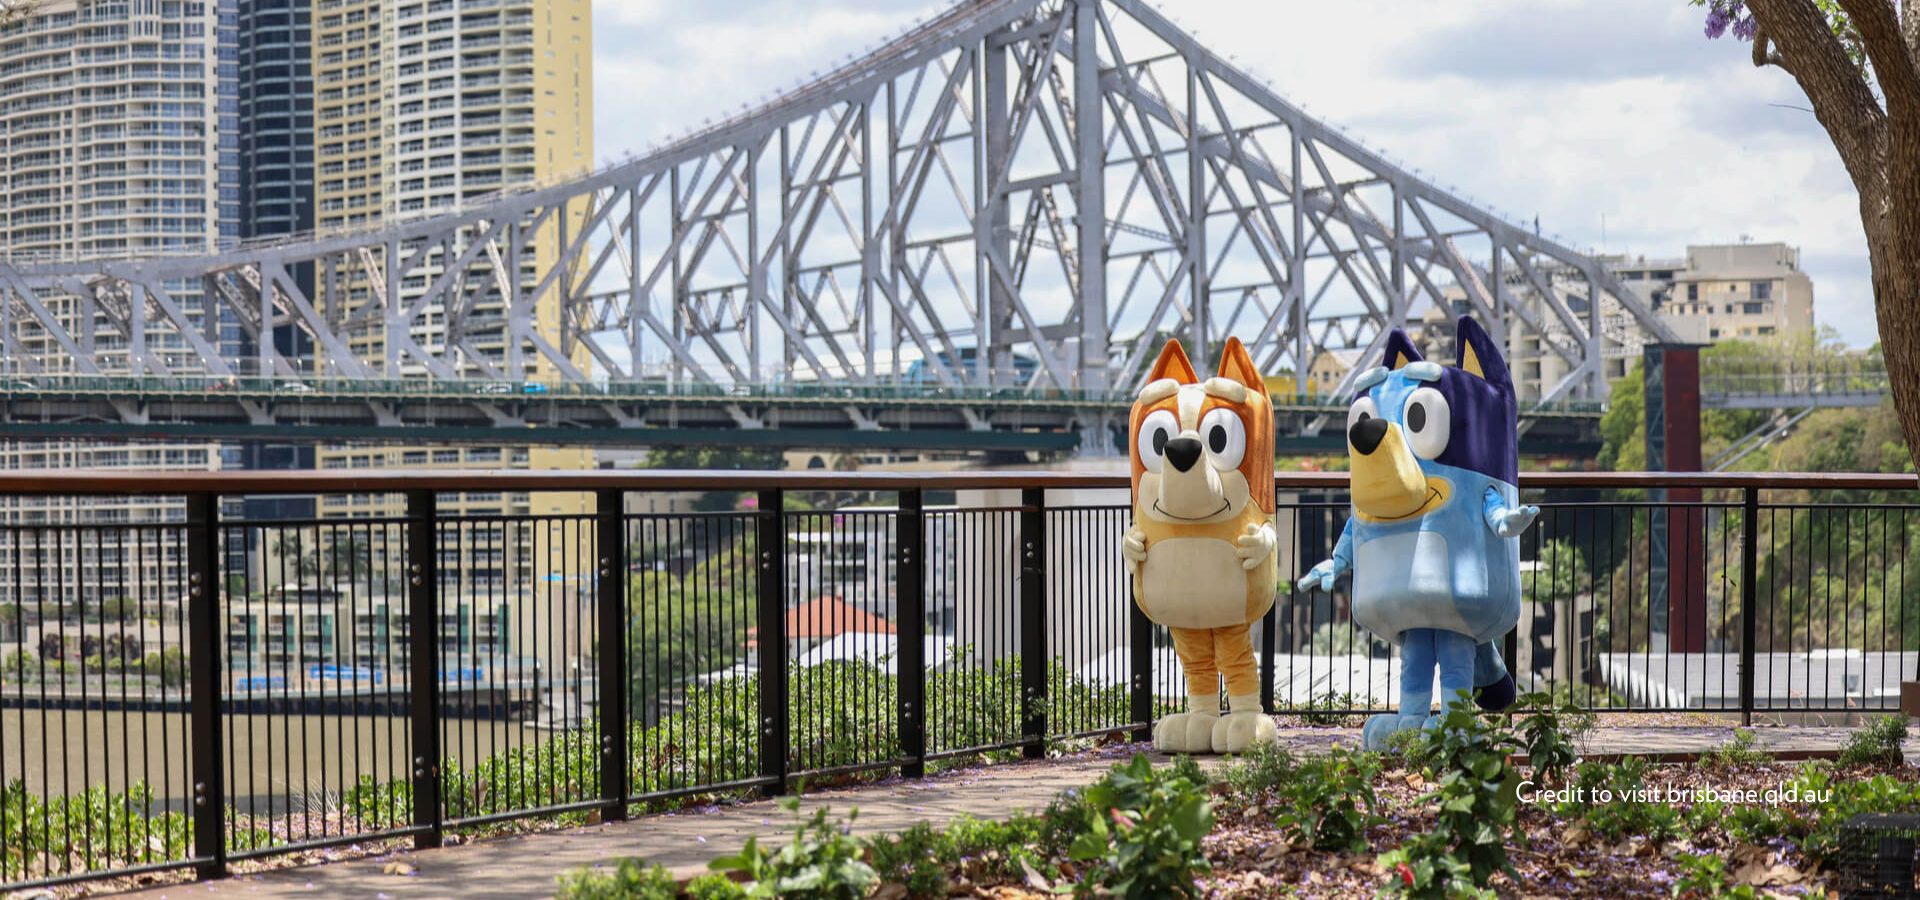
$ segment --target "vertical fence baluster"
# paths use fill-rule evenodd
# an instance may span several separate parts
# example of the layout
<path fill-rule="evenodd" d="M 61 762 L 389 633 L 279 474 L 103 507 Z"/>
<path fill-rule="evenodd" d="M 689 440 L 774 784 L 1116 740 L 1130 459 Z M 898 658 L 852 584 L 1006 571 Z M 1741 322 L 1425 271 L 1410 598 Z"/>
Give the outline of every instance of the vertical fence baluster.
<path fill-rule="evenodd" d="M 1743 516 L 1741 606 L 1740 699 L 1743 724 L 1751 725 L 1755 702 L 1757 574 L 1758 506 L 1758 489 L 1752 486 L 1743 488 Z"/>
<path fill-rule="evenodd" d="M 925 564 L 924 497 L 920 488 L 899 491 L 899 508 L 895 523 L 898 566 L 896 573 L 897 652 L 898 688 L 897 726 L 905 762 L 902 767 L 902 776 L 916 778 L 924 776 L 927 741 L 926 688 L 927 672 L 926 647 Z"/>
<path fill-rule="evenodd" d="M 406 493 L 409 632 L 409 700 L 411 739 L 414 754 L 412 772 L 412 825 L 417 829 L 414 840 L 416 850 L 440 847 L 443 835 L 440 768 L 439 648 L 438 555 L 436 494 L 425 489 Z"/>
<path fill-rule="evenodd" d="M 1022 687 L 1022 734 L 1025 758 L 1044 758 L 1048 724 L 1046 715 L 1048 654 L 1047 649 L 1045 563 L 1047 551 L 1046 532 L 1045 491 L 1041 488 L 1023 489 L 1020 517 L 1021 546 L 1020 605 L 1020 660 Z"/>
<path fill-rule="evenodd" d="M 1133 591 L 1133 580 L 1130 572 L 1126 574 L 1128 602 L 1129 668 L 1129 721 L 1137 726 L 1130 735 L 1133 741 L 1147 741 L 1152 739 L 1152 721 L 1154 714 L 1153 660 L 1154 654 L 1154 626 L 1139 605 Z"/>
<path fill-rule="evenodd" d="M 757 651 L 760 721 L 760 776 L 770 781 L 761 790 L 770 795 L 781 795 L 786 789 L 789 722 L 787 660 L 787 636 L 785 628 L 786 594 L 784 504 L 783 489 L 760 490 L 758 497 Z"/>
<path fill-rule="evenodd" d="M 627 818 L 626 798 L 629 793 L 628 715 L 626 681 L 628 666 L 628 643 L 626 603 L 629 555 L 624 513 L 624 492 L 618 489 L 601 489 L 596 492 L 595 542 L 598 552 L 597 629 L 598 659 L 597 715 L 601 737 L 600 794 L 606 805 L 602 815 L 607 821 L 621 821 Z"/>
<path fill-rule="evenodd" d="M 194 494 L 187 497 L 188 613 L 190 660 L 189 698 L 193 789 L 193 842 L 197 876 L 205 880 L 227 876 L 225 833 L 226 829 L 220 719 L 220 621 L 221 588 L 218 580 L 217 499 L 213 494 Z"/>

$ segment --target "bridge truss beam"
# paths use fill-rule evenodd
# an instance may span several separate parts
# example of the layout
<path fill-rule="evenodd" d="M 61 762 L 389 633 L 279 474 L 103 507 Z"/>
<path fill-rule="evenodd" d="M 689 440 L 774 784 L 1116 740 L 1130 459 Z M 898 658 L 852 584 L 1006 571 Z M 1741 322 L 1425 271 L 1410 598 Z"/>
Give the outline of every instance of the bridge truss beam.
<path fill-rule="evenodd" d="M 506 193 L 363 233 L 312 236 L 198 256 L 73 262 L 16 260 L 0 268 L 0 342 L 15 373 L 154 374 L 596 380 L 715 384 L 797 381 L 1090 391 L 1131 389 L 1163 337 L 1180 336 L 1203 366 L 1229 334 L 1242 337 L 1266 372 L 1304 375 L 1323 349 L 1379 349 L 1387 330 L 1433 304 L 1456 304 L 1479 315 L 1519 363 L 1546 361 L 1560 375 L 1539 400 L 1600 400 L 1608 389 L 1602 361 L 1639 335 L 1672 339 L 1650 308 L 1597 261 L 1509 222 L 1402 168 L 1307 114 L 1185 34 L 1142 0 L 982 0 L 960 5 L 810 84 L 642 157 L 559 184 Z M 994 410 L 978 411 L 974 427 L 995 428 Z M 1103 411 L 1081 424 L 1105 430 Z"/>

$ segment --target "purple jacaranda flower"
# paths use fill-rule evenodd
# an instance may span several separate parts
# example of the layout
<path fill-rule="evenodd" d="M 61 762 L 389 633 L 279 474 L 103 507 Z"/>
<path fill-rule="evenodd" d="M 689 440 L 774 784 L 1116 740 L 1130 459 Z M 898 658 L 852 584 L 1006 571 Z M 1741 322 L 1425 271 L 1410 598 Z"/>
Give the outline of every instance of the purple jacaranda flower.
<path fill-rule="evenodd" d="M 1705 35 L 1711 39 L 1717 39 L 1723 36 L 1732 20 L 1732 14 L 1719 5 L 1715 5 L 1708 11 L 1705 27 Z"/>
<path fill-rule="evenodd" d="M 1750 16 L 1736 22 L 1732 27 L 1732 31 L 1735 37 L 1744 41 L 1753 39 L 1757 31 L 1757 21 Z"/>

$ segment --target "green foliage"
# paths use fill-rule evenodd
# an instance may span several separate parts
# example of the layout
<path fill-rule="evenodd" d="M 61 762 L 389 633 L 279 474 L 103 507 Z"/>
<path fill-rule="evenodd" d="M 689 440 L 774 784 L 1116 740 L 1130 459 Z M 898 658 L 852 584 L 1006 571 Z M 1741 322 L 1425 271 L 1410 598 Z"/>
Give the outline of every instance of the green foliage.
<path fill-rule="evenodd" d="M 1080 885 L 1089 894 L 1093 884 L 1103 885 L 1108 893 L 1129 899 L 1193 895 L 1197 876 L 1211 870 L 1198 845 L 1211 830 L 1214 820 L 1208 785 L 1191 763 L 1158 771 L 1143 754 L 1136 754 L 1128 763 L 1117 765 L 1083 793 L 1079 811 L 1078 834 L 1068 851 L 1074 860 L 1093 863 L 1087 880 Z"/>
<path fill-rule="evenodd" d="M 1362 852 L 1367 848 L 1366 829 L 1377 821 L 1378 804 L 1373 784 L 1381 769 L 1379 756 L 1337 748 L 1322 756 L 1311 758 L 1297 765 L 1293 777 L 1278 784 L 1279 809 L 1276 817 L 1279 828 L 1294 844 L 1324 851 Z"/>
<path fill-rule="evenodd" d="M 1681 870 L 1672 887 L 1672 894 L 1677 897 L 1696 897 L 1708 900 L 1755 900 L 1759 896 L 1751 885 L 1735 885 L 1725 859 L 1720 855 L 1682 853 L 1675 857 Z"/>
<path fill-rule="evenodd" d="M 557 900 L 675 900 L 680 892 L 679 884 L 659 865 L 646 865 L 635 858 L 620 859 L 613 871 L 582 869 L 560 876 Z"/>
<path fill-rule="evenodd" d="M 1251 799 L 1277 788 L 1295 777 L 1298 761 L 1287 751 L 1271 741 L 1256 744 L 1222 769 L 1221 779 L 1235 796 Z"/>
<path fill-rule="evenodd" d="M 898 835 L 881 835 L 869 840 L 869 860 L 881 881 L 905 886 L 908 896 L 916 898 L 934 898 L 947 896 L 952 884 L 947 870 L 955 855 L 952 851 L 953 843 L 947 833 L 936 829 L 926 822 L 920 822 Z"/>
<path fill-rule="evenodd" d="M 1897 765 L 1903 761 L 1903 743 L 1909 733 L 1905 714 L 1889 714 L 1874 719 L 1865 727 L 1852 734 L 1840 753 L 1837 762 L 1843 766 L 1868 765 Z"/>
<path fill-rule="evenodd" d="M 99 786 L 49 801 L 29 792 L 24 781 L 15 777 L 0 788 L 0 833 L 9 837 L 0 843 L 0 881 L 22 881 L 47 876 L 178 860 L 192 854 L 191 820 L 184 813 L 161 810 L 144 780 L 116 793 Z M 229 834 L 229 849 L 238 849 L 244 842 L 261 840 L 262 833 L 238 826 Z M 239 822 L 239 817 L 229 808 L 228 821 Z"/>
<path fill-rule="evenodd" d="M 1775 760 L 1771 753 L 1758 747 L 1756 736 L 1750 729 L 1737 728 L 1731 740 L 1700 755 L 1699 762 L 1703 767 L 1723 770 L 1737 767 L 1768 764 Z"/>
<path fill-rule="evenodd" d="M 1582 822 L 1587 830 L 1610 840 L 1636 834 L 1654 841 L 1663 841 L 1679 833 L 1682 823 L 1682 816 L 1675 807 L 1648 796 L 1645 780 L 1650 765 L 1644 757 L 1627 757 L 1615 763 L 1593 762 L 1583 763 L 1576 767 L 1572 785 L 1575 789 L 1572 799 L 1557 805 L 1556 813 L 1563 818 Z"/>
<path fill-rule="evenodd" d="M 1359 699 L 1351 693 L 1337 693 L 1330 690 L 1297 708 L 1297 715 L 1304 724 L 1315 727 L 1356 727 L 1364 720 L 1364 716 L 1338 711 L 1351 710 L 1361 705 Z M 1317 653 L 1322 652 L 1317 648 L 1310 648 L 1310 652 Z"/>
<path fill-rule="evenodd" d="M 759 846 L 755 837 L 750 836 L 740 853 L 712 860 L 709 867 L 716 871 L 744 876 L 743 890 L 748 898 L 777 897 L 801 900 L 859 900 L 880 880 L 873 867 L 864 860 L 865 850 L 861 842 L 847 834 L 858 811 L 851 812 L 845 823 L 829 821 L 827 808 L 820 807 L 809 817 L 800 821 L 791 842 L 772 853 Z M 799 819 L 798 798 L 783 798 L 780 804 Z"/>
<path fill-rule="evenodd" d="M 1518 717 L 1519 736 L 1536 779 L 1543 783 L 1560 783 L 1568 771 L 1578 760 L 1576 741 L 1594 726 L 1595 716 L 1568 701 L 1556 706 L 1551 694 L 1537 692 L 1520 696 L 1514 708 L 1532 710 Z"/>
<path fill-rule="evenodd" d="M 147 654 L 144 660 L 143 669 L 147 675 L 158 677 L 162 686 L 170 688 L 183 687 L 189 682 L 189 659 L 178 646 L 166 648 L 159 652 Z"/>
<path fill-rule="evenodd" d="M 1377 861 L 1388 874 L 1384 894 L 1403 895 L 1420 900 L 1493 900 L 1499 895 L 1491 889 L 1475 884 L 1470 866 L 1447 851 L 1440 841 L 1430 833 L 1421 833 L 1410 838 L 1406 845 L 1381 855 Z"/>
<path fill-rule="evenodd" d="M 947 849 L 954 864 L 965 863 L 975 880 L 1009 880 L 1021 877 L 1026 867 L 1044 868 L 1046 858 L 1041 849 L 1046 846 L 1049 826 L 1044 818 L 1021 813 L 1004 820 L 986 820 L 964 815 L 950 823 L 946 829 Z M 1064 855 L 1069 839 L 1056 843 L 1052 856 Z M 1064 830 L 1054 836 L 1065 838 Z"/>
<path fill-rule="evenodd" d="M 746 891 L 726 875 L 711 872 L 694 877 L 687 882 L 683 889 L 685 900 L 739 900 L 746 897 Z"/>
<path fill-rule="evenodd" d="M 1840 849 L 1841 828 L 1847 820 L 1858 814 L 1908 812 L 1920 807 L 1920 783 L 1904 781 L 1883 774 L 1864 779 L 1854 778 L 1834 779 L 1831 767 L 1816 763 L 1804 765 L 1784 787 L 1797 802 L 1781 807 L 1780 832 L 1794 841 L 1804 855 L 1816 863 L 1828 863 L 1837 859 Z"/>
<path fill-rule="evenodd" d="M 1612 471 L 1641 471 L 1645 469 L 1645 433 L 1644 378 L 1641 366 L 1637 361 L 1623 377 L 1613 381 L 1609 395 L 1609 405 L 1600 422 L 1602 446 L 1598 459 L 1599 468 Z"/>
<path fill-rule="evenodd" d="M 1401 745 L 1409 758 L 1417 758 L 1438 784 L 1422 801 L 1437 811 L 1433 826 L 1381 860 L 1391 873 L 1399 873 L 1399 881 L 1389 878 L 1388 888 L 1422 896 L 1458 896 L 1469 889 L 1484 889 L 1495 871 L 1513 872 L 1505 846 L 1516 820 L 1520 775 L 1509 765 L 1508 756 L 1520 748 L 1520 740 L 1511 732 L 1481 717 L 1463 690 L 1452 701 L 1437 728 L 1410 730 L 1419 736 Z M 1412 876 L 1398 870 L 1404 865 Z"/>

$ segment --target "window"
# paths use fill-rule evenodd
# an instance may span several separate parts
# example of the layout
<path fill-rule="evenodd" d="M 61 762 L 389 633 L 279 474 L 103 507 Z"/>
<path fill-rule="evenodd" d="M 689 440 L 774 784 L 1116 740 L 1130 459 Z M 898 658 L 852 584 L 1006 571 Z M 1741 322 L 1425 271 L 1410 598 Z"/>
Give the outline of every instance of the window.
<path fill-rule="evenodd" d="M 1747 302 L 1742 305 L 1742 312 L 1747 315 L 1757 315 L 1764 314 L 1767 304 L 1758 302 Z"/>
<path fill-rule="evenodd" d="M 1768 281 L 1757 281 L 1750 283 L 1750 299 L 1763 301 L 1771 299 L 1772 282 Z"/>
<path fill-rule="evenodd" d="M 1697 301 L 1699 298 L 1698 284 L 1688 284 L 1687 289 L 1687 299 L 1691 301 Z"/>
<path fill-rule="evenodd" d="M 1759 326 L 1757 329 L 1757 334 L 1762 336 L 1773 335 L 1776 331 L 1775 326 Z"/>
<path fill-rule="evenodd" d="M 1710 338 L 1714 339 L 1718 339 L 1721 333 L 1719 329 L 1711 329 L 1710 334 Z"/>

